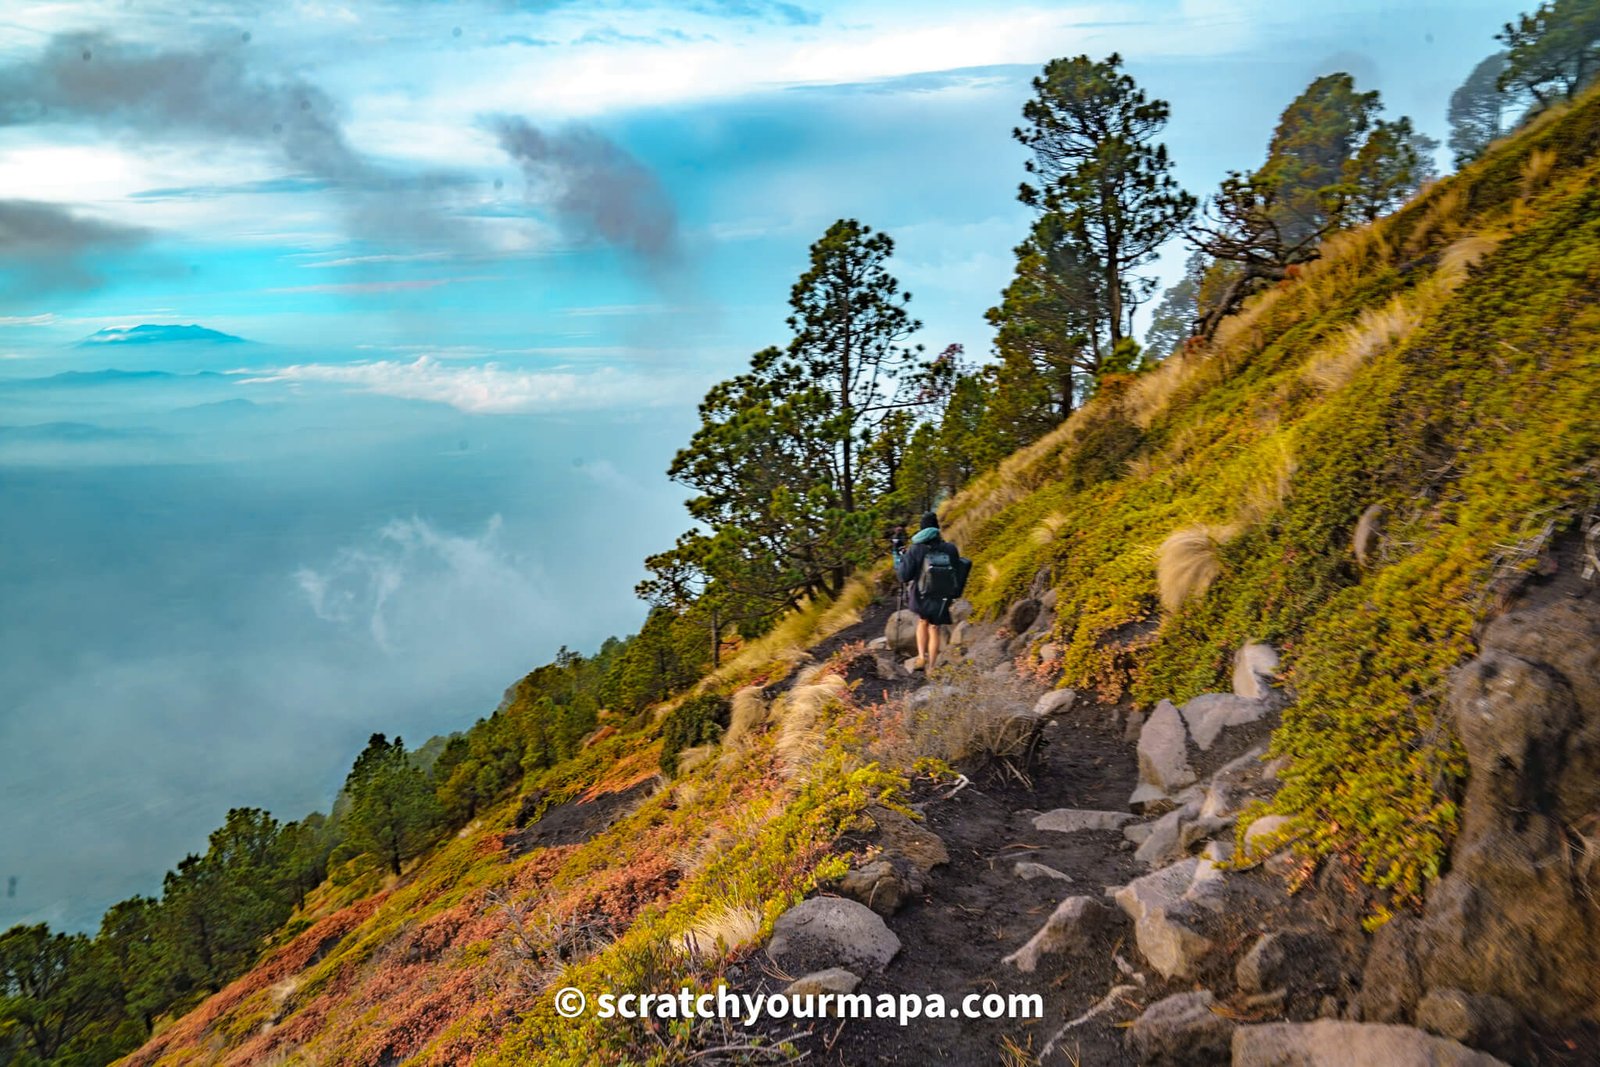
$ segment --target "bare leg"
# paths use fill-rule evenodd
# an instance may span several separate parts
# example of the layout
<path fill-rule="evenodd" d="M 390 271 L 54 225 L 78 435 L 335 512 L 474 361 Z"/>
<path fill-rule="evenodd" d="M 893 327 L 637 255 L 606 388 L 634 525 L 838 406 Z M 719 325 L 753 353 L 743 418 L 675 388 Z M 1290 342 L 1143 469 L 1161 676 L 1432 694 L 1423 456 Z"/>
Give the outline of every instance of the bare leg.
<path fill-rule="evenodd" d="M 934 631 L 932 641 L 937 642 L 937 632 L 936 628 L 931 627 L 928 621 L 918 616 L 916 633 L 918 654 L 916 661 L 917 665 L 925 669 L 929 663 L 930 630 Z"/>
<path fill-rule="evenodd" d="M 940 653 L 942 640 L 942 628 L 938 625 L 929 623 L 928 628 L 928 650 L 925 662 L 925 670 L 931 672 Z"/>

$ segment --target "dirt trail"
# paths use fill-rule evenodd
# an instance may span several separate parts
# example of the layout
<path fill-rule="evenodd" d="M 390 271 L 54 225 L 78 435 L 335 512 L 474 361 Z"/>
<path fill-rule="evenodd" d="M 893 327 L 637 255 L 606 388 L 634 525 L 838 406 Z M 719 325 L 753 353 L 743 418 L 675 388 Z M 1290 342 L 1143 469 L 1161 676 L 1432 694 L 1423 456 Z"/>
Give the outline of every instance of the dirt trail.
<path fill-rule="evenodd" d="M 870 994 L 941 994 L 952 1007 L 969 994 L 1039 993 L 1044 999 L 1043 1019 L 917 1019 L 904 1026 L 891 1019 L 818 1024 L 798 1043 L 810 1062 L 858 1067 L 882 1064 L 981 1064 L 1034 1061 L 1007 1058 L 1009 1048 L 1037 1055 L 1066 1022 L 1083 1014 L 1126 978 L 1118 974 L 1113 955 L 1137 962 L 1132 948 L 1109 941 L 1082 957 L 1047 956 L 1035 974 L 1024 974 L 1001 960 L 1031 938 L 1065 896 L 1100 896 L 1107 886 L 1121 885 L 1143 872 L 1120 830 L 1062 833 L 1035 829 L 1032 816 L 1058 807 L 1123 811 L 1138 778 L 1134 747 L 1122 740 L 1117 710 L 1086 702 L 1050 723 L 1026 784 L 997 769 L 973 770 L 973 783 L 946 800 L 938 793 L 916 798 L 930 828 L 944 840 L 951 862 L 932 871 L 923 897 L 885 920 L 901 941 L 901 951 L 882 974 L 867 976 L 857 992 Z M 1134 1012 L 1109 1012 L 1063 1036 L 1051 1063 L 1130 1064 L 1118 1024 Z M 866 610 L 862 621 L 814 651 L 820 660 L 844 643 L 880 636 L 892 605 L 878 603 Z M 1016 872 L 1018 862 L 1039 863 L 1067 876 L 1025 879 Z M 920 676 L 887 686 L 887 695 L 900 695 L 924 683 Z M 769 979 L 761 984 L 776 989 L 782 984 Z"/>

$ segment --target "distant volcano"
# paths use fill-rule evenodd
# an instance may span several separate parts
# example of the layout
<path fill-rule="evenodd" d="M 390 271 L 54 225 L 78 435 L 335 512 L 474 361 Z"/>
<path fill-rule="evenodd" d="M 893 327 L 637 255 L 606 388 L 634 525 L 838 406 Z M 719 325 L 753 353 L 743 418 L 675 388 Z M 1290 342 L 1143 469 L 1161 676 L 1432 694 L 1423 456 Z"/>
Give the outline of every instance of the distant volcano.
<path fill-rule="evenodd" d="M 168 324 L 142 324 L 130 327 L 113 327 L 101 330 L 79 342 L 79 347 L 185 342 L 242 343 L 242 338 L 193 324 L 186 325 Z"/>

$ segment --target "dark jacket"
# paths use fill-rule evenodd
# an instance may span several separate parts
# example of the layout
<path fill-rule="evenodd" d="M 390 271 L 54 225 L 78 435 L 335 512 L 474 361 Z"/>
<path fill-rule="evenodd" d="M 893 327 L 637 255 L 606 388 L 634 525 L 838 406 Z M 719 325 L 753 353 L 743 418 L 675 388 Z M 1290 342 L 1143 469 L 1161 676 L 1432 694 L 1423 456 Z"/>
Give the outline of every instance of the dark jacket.
<path fill-rule="evenodd" d="M 911 609 L 930 622 L 941 625 L 949 625 L 952 621 L 949 610 L 950 602 L 942 600 L 923 603 L 919 598 L 917 584 L 925 557 L 932 551 L 941 549 L 954 558 L 960 557 L 959 549 L 952 543 L 940 539 L 919 544 L 912 544 L 900 557 L 896 570 L 897 577 L 907 588 Z"/>

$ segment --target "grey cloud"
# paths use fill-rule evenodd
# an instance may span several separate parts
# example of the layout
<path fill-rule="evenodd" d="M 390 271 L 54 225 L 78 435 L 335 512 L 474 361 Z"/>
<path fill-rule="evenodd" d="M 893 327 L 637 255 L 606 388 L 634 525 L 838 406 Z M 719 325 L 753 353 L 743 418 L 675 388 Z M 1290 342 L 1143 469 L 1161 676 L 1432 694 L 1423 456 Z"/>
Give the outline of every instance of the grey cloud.
<path fill-rule="evenodd" d="M 634 253 L 649 263 L 661 265 L 675 259 L 679 250 L 676 212 L 661 182 L 643 163 L 595 130 L 575 125 L 547 134 L 520 117 L 498 116 L 486 120 L 486 125 L 496 135 L 503 150 L 521 165 L 532 193 L 543 193 L 561 225 L 581 239 L 602 241 Z"/>
<path fill-rule="evenodd" d="M 59 205 L 21 200 L 0 200 L 0 277 L 4 277 L 2 304 L 22 304 L 51 293 L 82 291 L 101 283 L 106 259 L 140 246 L 147 237 L 146 231 L 93 218 Z"/>
<path fill-rule="evenodd" d="M 447 224 L 442 192 L 462 182 L 461 176 L 440 174 L 401 175 L 380 166 L 349 145 L 334 101 L 317 86 L 298 76 L 263 72 L 254 67 L 250 46 L 237 36 L 205 49 L 160 48 L 121 40 L 102 33 L 74 33 L 55 36 L 35 58 L 0 69 L 0 126 L 76 121 L 145 137 L 181 136 L 223 138 L 275 147 L 300 179 L 341 192 L 352 229 L 360 236 L 452 241 L 459 239 L 460 227 Z"/>

